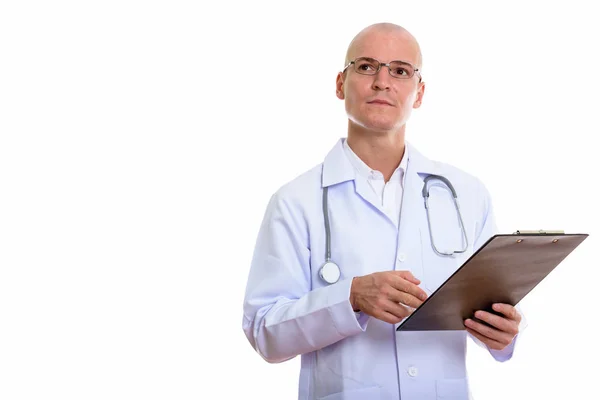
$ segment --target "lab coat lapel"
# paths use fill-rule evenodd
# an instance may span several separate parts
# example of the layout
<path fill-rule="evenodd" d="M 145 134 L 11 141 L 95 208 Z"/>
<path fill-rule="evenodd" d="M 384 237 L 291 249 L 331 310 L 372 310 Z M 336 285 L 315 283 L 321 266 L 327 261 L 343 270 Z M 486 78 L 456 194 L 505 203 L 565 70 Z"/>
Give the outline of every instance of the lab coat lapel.
<path fill-rule="evenodd" d="M 421 192 L 423 181 L 417 172 L 418 168 L 418 157 L 414 157 L 411 153 L 413 149 L 409 148 L 408 151 L 409 156 L 402 201 L 399 224 L 399 241 L 410 241 L 420 246 L 421 241 L 420 239 L 423 228 L 424 215 L 421 209 L 425 209 Z"/>
<path fill-rule="evenodd" d="M 357 194 L 370 204 L 378 211 L 387 217 L 387 216 L 382 208 L 381 199 L 377 198 L 376 194 L 365 179 L 355 179 L 355 190 Z"/>
<path fill-rule="evenodd" d="M 322 168 L 322 180 L 321 184 L 323 188 L 338 184 L 344 182 L 355 179 L 355 173 L 354 169 L 344 152 L 342 139 L 339 139 L 335 146 L 331 149 L 325 158 Z"/>
<path fill-rule="evenodd" d="M 354 181 L 355 192 L 364 200 L 372 206 L 375 210 L 383 215 L 389 222 L 395 226 L 395 222 L 390 219 L 384 211 L 381 204 L 381 200 L 377 198 L 376 194 L 364 179 L 357 179 L 357 175 L 355 169 L 346 155 L 343 146 L 343 139 L 340 139 L 326 157 L 323 165 L 322 184 L 322 188 L 351 180 Z"/>
<path fill-rule="evenodd" d="M 410 247 L 409 251 L 414 251 L 415 256 L 419 259 L 422 257 L 421 248 L 423 241 L 423 236 L 428 234 L 427 218 L 422 193 L 425 175 L 438 173 L 435 163 L 421 155 L 417 149 L 407 142 L 407 147 L 408 161 L 400 215 L 399 226 L 399 241 L 404 243 L 405 247 Z"/>

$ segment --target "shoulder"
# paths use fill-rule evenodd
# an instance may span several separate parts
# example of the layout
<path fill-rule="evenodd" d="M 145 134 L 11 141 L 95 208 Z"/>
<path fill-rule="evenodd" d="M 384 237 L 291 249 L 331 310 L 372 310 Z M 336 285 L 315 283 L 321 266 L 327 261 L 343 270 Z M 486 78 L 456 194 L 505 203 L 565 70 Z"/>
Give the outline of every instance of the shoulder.
<path fill-rule="evenodd" d="M 271 196 L 271 202 L 273 206 L 278 206 L 296 210 L 304 208 L 309 204 L 314 203 L 316 198 L 320 197 L 321 187 L 321 178 L 323 163 L 319 163 L 308 170 L 288 181 L 283 183 Z"/>
<path fill-rule="evenodd" d="M 432 160 L 432 164 L 440 171 L 440 175 L 444 176 L 450 180 L 455 186 L 458 185 L 467 189 L 478 189 L 485 188 L 485 185 L 481 179 L 472 171 L 467 171 L 447 162 Z"/>
<path fill-rule="evenodd" d="M 408 153 L 410 162 L 414 162 L 415 167 L 423 179 L 428 175 L 432 174 L 442 176 L 449 180 L 458 191 L 458 187 L 470 191 L 484 187 L 482 180 L 473 172 L 464 170 L 447 161 L 430 158 L 422 153 L 411 143 L 407 143 L 408 149 Z"/>
<path fill-rule="evenodd" d="M 426 166 L 425 171 L 422 175 L 423 180 L 429 174 L 440 175 L 448 180 L 454 188 L 459 199 L 464 203 L 474 210 L 484 210 L 488 208 L 491 201 L 490 193 L 486 185 L 476 171 L 468 171 L 458 167 L 450 162 L 427 158 L 419 153 L 419 162 Z"/>

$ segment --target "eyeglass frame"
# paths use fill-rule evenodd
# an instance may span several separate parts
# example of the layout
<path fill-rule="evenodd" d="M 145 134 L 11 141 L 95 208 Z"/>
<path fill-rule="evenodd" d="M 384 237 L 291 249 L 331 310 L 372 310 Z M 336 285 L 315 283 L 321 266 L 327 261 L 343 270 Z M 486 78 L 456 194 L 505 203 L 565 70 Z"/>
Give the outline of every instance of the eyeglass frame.
<path fill-rule="evenodd" d="M 349 66 L 356 63 L 356 60 L 362 59 L 366 59 L 375 61 L 378 63 L 378 67 L 377 71 L 373 74 L 363 74 L 359 72 L 354 71 L 362 75 L 371 76 L 377 75 L 381 69 L 382 66 L 386 66 L 388 68 L 388 72 L 393 78 L 401 80 L 405 79 L 406 80 L 411 79 L 415 75 L 419 75 L 419 83 L 422 79 L 419 69 L 414 67 L 412 64 L 405 61 L 399 60 L 393 60 L 388 63 L 384 63 L 374 58 L 370 57 L 357 57 L 346 65 L 342 71 L 342 75 Z M 400 78 L 392 75 L 390 63 L 399 63 L 407 65 L 411 67 L 414 71 L 413 76 L 406 78 Z"/>

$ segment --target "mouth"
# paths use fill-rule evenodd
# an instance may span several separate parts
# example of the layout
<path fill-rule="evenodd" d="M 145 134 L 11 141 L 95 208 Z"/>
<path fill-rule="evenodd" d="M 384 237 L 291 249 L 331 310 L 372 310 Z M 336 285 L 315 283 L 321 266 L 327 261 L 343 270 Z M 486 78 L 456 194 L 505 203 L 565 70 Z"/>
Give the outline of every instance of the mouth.
<path fill-rule="evenodd" d="M 394 105 L 389 102 L 384 100 L 374 100 L 367 103 L 370 104 L 381 105 L 386 106 L 390 106 L 394 107 L 392 106 Z"/>

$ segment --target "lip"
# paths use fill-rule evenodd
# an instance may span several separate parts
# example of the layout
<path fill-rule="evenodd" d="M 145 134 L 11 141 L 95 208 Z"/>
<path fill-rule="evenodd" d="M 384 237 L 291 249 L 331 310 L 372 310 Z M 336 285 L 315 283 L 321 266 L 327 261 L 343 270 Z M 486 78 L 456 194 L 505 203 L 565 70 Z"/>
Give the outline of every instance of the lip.
<path fill-rule="evenodd" d="M 374 99 L 376 100 L 369 101 L 368 104 L 376 104 L 383 105 L 392 106 L 394 105 L 385 100 L 381 99 Z"/>

